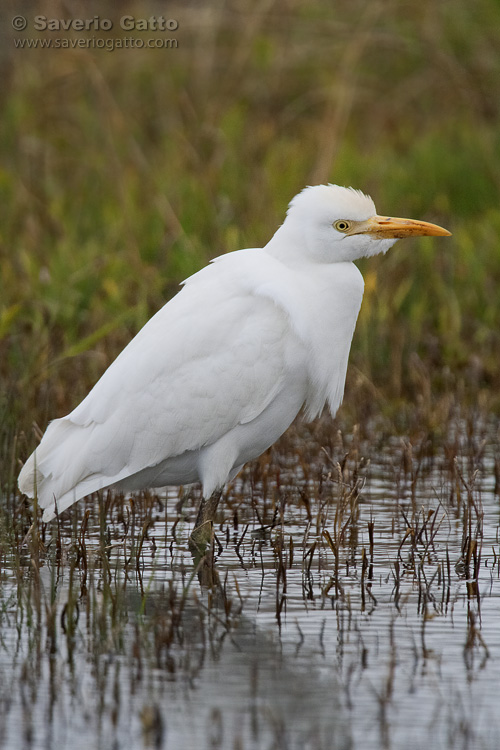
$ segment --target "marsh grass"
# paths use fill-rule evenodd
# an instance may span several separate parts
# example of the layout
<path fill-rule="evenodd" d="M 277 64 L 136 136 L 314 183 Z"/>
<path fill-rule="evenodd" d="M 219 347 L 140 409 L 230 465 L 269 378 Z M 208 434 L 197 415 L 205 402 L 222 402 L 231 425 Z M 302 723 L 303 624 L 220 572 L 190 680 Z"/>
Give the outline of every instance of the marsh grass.
<path fill-rule="evenodd" d="M 412 679 L 422 692 L 426 672 L 441 660 L 436 624 L 462 639 L 464 680 L 479 681 L 491 662 L 491 646 L 483 630 L 483 604 L 488 604 L 499 575 L 497 496 L 488 475 L 495 460 L 493 423 L 455 413 L 442 429 L 448 437 L 437 447 L 428 430 L 403 440 L 388 430 L 387 419 L 352 429 L 324 418 L 309 428 L 299 423 L 269 452 L 246 468 L 225 494 L 215 523 L 215 567 L 219 574 L 212 589 L 200 588 L 186 544 L 196 512 L 197 493 L 161 498 L 146 492 L 132 500 L 109 493 L 87 499 L 49 525 L 32 526 L 33 510 L 27 503 L 14 502 L 12 519 L 2 512 L 0 608 L 4 654 L 18 654 L 10 666 L 25 696 L 23 720 L 26 747 L 37 746 L 40 729 L 35 718 L 47 673 L 51 711 L 45 720 L 57 736 L 67 695 L 80 695 L 83 676 L 92 695 L 92 732 L 102 738 L 131 722 L 146 741 L 165 748 L 172 719 L 167 684 L 177 684 L 191 694 L 234 645 L 250 658 L 249 691 L 260 673 L 256 697 L 267 692 L 262 653 L 279 669 L 299 670 L 293 678 L 301 680 L 302 654 L 311 670 L 311 654 L 330 670 L 333 650 L 344 708 L 357 717 L 365 672 L 376 685 L 378 748 L 391 747 L 395 713 L 403 700 L 402 683 L 409 658 L 404 629 L 411 623 L 414 638 L 410 658 L 422 666 L 422 677 Z M 284 707 L 261 710 L 257 699 L 253 722 L 280 747 L 295 747 L 297 708 L 289 715 Z M 218 729 L 232 727 L 230 702 L 203 714 L 206 740 Z M 256 652 L 244 634 L 255 617 L 258 629 L 274 625 L 282 646 L 259 642 Z M 460 731 L 453 714 L 447 719 L 453 739 L 446 747 L 478 731 L 464 716 Z M 20 706 L 15 698 L 1 701 L 4 725 L 9 728 Z M 311 727 L 308 736 L 313 748 L 328 747 L 317 741 Z M 243 730 L 232 737 L 247 746 Z M 431 716 L 423 709 L 424 725 L 432 726 Z M 280 689 L 288 696 L 291 682 L 288 678 Z M 331 699 L 316 695 L 316 708 Z"/>

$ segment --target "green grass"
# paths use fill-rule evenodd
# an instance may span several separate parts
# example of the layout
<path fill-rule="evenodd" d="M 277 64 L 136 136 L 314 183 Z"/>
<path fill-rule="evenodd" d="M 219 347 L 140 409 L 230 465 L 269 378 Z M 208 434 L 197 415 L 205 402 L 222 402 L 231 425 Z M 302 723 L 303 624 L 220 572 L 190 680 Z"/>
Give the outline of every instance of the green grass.
<path fill-rule="evenodd" d="M 436 221 L 454 232 L 450 240 L 402 241 L 388 256 L 361 263 L 368 286 L 353 345 L 351 383 L 360 377 L 386 406 L 414 401 L 422 392 L 422 379 L 440 394 L 452 388 L 474 399 L 486 392 L 492 407 L 498 407 L 500 306 L 500 189 L 498 112 L 500 105 L 500 6 L 493 0 L 480 0 L 472 6 L 457 0 L 442 3 L 341 1 L 334 3 L 268 3 L 251 15 L 230 4 L 219 12 L 169 5 L 169 16 L 179 19 L 178 50 L 68 51 L 15 50 L 6 36 L 0 175 L 0 411 L 6 435 L 2 474 L 12 465 L 11 437 L 21 431 L 18 447 L 23 456 L 34 444 L 31 422 L 45 423 L 75 405 L 140 326 L 174 293 L 179 282 L 221 252 L 265 244 L 282 220 L 289 199 L 306 184 L 331 180 L 370 192 L 380 212 Z"/>

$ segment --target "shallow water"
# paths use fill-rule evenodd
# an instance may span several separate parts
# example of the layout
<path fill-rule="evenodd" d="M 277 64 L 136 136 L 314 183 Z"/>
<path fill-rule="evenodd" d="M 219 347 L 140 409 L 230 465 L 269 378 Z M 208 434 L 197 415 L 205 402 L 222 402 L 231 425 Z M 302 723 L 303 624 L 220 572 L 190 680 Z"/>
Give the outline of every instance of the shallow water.
<path fill-rule="evenodd" d="M 0 587 L 0 746 L 7 748 L 153 747 L 164 748 L 492 748 L 500 747 L 500 716 L 496 688 L 500 681 L 499 524 L 497 424 L 477 426 L 477 435 L 460 423 L 438 449 L 425 441 L 413 446 L 393 437 L 377 447 L 350 435 L 335 460 L 311 447 L 296 456 L 293 436 L 273 457 L 243 474 L 228 494 L 217 525 L 215 549 L 219 586 L 210 591 L 200 588 L 186 544 L 196 502 L 188 497 L 179 510 L 177 492 L 136 502 L 130 512 L 128 502 L 109 502 L 100 517 L 93 503 L 84 504 L 46 534 L 44 547 L 5 554 Z"/>

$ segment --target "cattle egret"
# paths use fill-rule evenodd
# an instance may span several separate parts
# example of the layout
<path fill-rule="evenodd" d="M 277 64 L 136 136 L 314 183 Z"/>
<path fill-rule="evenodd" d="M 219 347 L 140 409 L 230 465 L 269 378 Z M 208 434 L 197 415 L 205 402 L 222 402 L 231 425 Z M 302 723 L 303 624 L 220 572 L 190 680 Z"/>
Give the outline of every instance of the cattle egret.
<path fill-rule="evenodd" d="M 264 248 L 245 249 L 223 255 L 185 281 L 181 290 L 142 329 L 106 371 L 85 399 L 68 415 L 50 423 L 40 443 L 19 474 L 19 488 L 44 508 L 43 521 L 48 521 L 82 497 L 106 488 L 130 492 L 142 489 L 201 482 L 204 499 L 215 498 L 207 512 L 199 514 L 197 525 L 213 517 L 221 489 L 248 461 L 260 455 L 280 437 L 303 408 L 306 420 L 312 420 L 327 406 L 334 416 L 343 397 L 349 350 L 363 294 L 363 279 L 353 260 L 385 252 L 400 238 L 422 235 L 445 236 L 451 233 L 431 223 L 377 215 L 371 198 L 357 190 L 330 184 L 305 188 L 290 203 L 284 223 Z"/>

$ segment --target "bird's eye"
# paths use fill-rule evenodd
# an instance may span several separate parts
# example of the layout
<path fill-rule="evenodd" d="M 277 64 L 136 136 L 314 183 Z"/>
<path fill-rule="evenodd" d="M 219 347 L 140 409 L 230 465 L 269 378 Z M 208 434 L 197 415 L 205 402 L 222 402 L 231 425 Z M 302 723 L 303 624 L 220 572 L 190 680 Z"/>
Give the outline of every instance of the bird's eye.
<path fill-rule="evenodd" d="M 351 226 L 350 222 L 346 220 L 340 220 L 336 222 L 335 222 L 333 226 L 337 231 L 346 233 L 345 232 L 349 231 L 349 230 Z"/>

